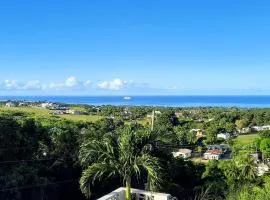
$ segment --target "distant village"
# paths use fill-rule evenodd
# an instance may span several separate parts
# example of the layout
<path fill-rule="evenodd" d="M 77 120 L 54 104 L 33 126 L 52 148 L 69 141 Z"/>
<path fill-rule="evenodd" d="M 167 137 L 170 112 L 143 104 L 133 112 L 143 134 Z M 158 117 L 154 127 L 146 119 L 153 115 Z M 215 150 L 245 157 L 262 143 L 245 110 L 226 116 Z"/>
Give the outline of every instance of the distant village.
<path fill-rule="evenodd" d="M 85 112 L 80 110 L 72 109 L 71 109 L 69 105 L 59 103 L 45 102 L 35 102 L 17 101 L 9 101 L 5 103 L 5 107 L 10 107 L 8 108 L 15 107 L 27 107 L 38 108 L 42 108 L 51 110 L 51 114 L 58 115 L 70 114 L 75 115 L 83 115 L 88 114 Z"/>

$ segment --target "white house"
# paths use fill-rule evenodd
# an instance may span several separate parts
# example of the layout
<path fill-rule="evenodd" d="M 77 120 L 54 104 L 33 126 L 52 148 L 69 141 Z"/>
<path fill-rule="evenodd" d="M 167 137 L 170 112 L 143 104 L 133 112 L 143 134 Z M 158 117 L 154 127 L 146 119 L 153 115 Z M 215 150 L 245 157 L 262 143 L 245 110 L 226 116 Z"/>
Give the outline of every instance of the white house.
<path fill-rule="evenodd" d="M 40 106 L 43 108 L 49 108 L 54 104 L 46 102 L 45 103 L 41 103 Z"/>
<path fill-rule="evenodd" d="M 243 128 L 239 130 L 238 131 L 238 132 L 243 134 L 250 133 L 251 132 L 251 128 L 250 127 L 247 127 Z"/>
<path fill-rule="evenodd" d="M 251 127 L 251 130 L 256 132 L 261 131 L 270 130 L 270 125 L 267 125 L 263 126 L 255 126 Z"/>
<path fill-rule="evenodd" d="M 16 107 L 15 103 L 11 102 L 7 102 L 6 105 L 6 107 Z"/>
<path fill-rule="evenodd" d="M 216 149 L 214 150 L 209 150 L 205 152 L 203 158 L 206 160 L 218 160 L 220 159 L 222 154 L 220 150 Z"/>
<path fill-rule="evenodd" d="M 228 140 L 231 136 L 231 134 L 227 132 L 219 132 L 221 133 L 217 134 L 217 138 L 223 138 L 224 140 Z"/>
<path fill-rule="evenodd" d="M 192 150 L 188 149 L 180 149 L 176 152 L 173 152 L 173 155 L 175 158 L 179 157 L 182 158 L 186 158 L 184 159 L 189 158 L 192 156 Z"/>

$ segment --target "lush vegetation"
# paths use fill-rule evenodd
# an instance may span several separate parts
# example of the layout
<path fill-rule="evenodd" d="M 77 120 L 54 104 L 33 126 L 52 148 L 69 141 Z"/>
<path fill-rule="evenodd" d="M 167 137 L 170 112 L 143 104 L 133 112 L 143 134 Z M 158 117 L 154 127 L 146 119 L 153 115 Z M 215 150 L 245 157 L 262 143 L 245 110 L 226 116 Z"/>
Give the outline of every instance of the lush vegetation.
<path fill-rule="evenodd" d="M 257 169 L 258 165 L 251 153 L 260 152 L 262 159 L 266 165 L 270 156 L 270 132 L 247 133 L 225 141 L 217 138 L 217 133 L 221 131 L 234 132 L 246 127 L 268 125 L 270 124 L 270 109 L 204 108 L 165 108 L 110 106 L 95 107 L 89 106 L 76 106 L 72 108 L 87 112 L 83 115 L 52 115 L 50 110 L 39 108 L 0 108 L 0 199 L 6 200 L 21 199 L 51 199 L 95 199 L 121 186 L 127 187 L 126 198 L 130 199 L 130 187 L 168 193 L 180 199 L 203 199 L 254 200 L 269 199 L 270 179 L 269 175 L 258 176 Z M 181 158 L 173 158 L 172 153 L 175 149 L 188 148 L 201 155 L 208 144 L 228 143 L 232 148 L 232 159 L 203 163 Z M 154 110 L 161 111 L 156 116 L 154 130 L 150 128 L 151 119 L 146 117 Z M 203 137 L 198 137 L 192 129 L 203 129 Z"/>

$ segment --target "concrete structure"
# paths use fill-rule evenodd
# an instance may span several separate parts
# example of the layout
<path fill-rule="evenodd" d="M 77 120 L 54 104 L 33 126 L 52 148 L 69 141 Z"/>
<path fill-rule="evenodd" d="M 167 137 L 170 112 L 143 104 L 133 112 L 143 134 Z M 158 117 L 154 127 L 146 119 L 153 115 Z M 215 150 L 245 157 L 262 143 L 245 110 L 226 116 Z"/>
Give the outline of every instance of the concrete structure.
<path fill-rule="evenodd" d="M 188 149 L 180 149 L 176 152 L 173 152 L 173 155 L 176 159 L 177 157 L 184 158 L 187 159 L 185 158 L 190 158 L 192 154 L 192 150 Z"/>
<path fill-rule="evenodd" d="M 151 199 L 152 200 L 170 200 L 174 199 L 170 196 L 172 195 L 161 193 L 157 193 L 146 191 L 134 189 L 131 190 L 132 195 L 132 199 L 135 200 Z M 119 188 L 111 193 L 100 198 L 97 200 L 125 200 L 125 188 Z"/>

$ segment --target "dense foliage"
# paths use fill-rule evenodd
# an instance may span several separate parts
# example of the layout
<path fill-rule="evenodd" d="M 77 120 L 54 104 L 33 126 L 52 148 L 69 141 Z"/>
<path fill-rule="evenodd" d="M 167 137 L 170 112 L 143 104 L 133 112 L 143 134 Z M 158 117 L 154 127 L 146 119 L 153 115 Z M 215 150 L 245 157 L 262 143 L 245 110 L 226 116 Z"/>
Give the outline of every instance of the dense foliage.
<path fill-rule="evenodd" d="M 190 148 L 196 153 L 201 153 L 210 144 L 225 142 L 218 139 L 215 135 L 221 131 L 233 132 L 248 127 L 270 124 L 270 109 L 206 108 L 167 108 L 102 106 L 97 109 L 90 106 L 84 106 L 88 114 L 104 116 L 101 120 L 94 123 L 86 122 L 74 122 L 56 117 L 48 118 L 37 117 L 23 113 L 2 113 L 0 117 L 0 199 L 4 200 L 23 199 L 31 200 L 40 199 L 84 199 L 88 197 L 95 199 L 121 186 L 126 185 L 141 189 L 155 190 L 168 193 L 181 199 L 227 199 L 246 200 L 253 199 L 257 200 L 269 198 L 270 178 L 267 174 L 259 177 L 257 173 L 257 165 L 250 153 L 261 152 L 263 159 L 266 163 L 270 155 L 270 131 L 260 132 L 254 140 L 245 145 L 238 143 L 234 140 L 225 141 L 232 146 L 233 158 L 229 160 L 211 161 L 206 164 L 172 157 L 172 151 L 179 148 Z M 144 119 L 154 110 L 161 111 L 156 116 L 154 129 L 152 131 L 149 123 L 143 126 L 135 122 Z M 198 138 L 192 129 L 203 129 L 203 136 Z"/>

